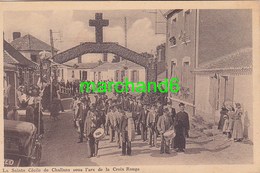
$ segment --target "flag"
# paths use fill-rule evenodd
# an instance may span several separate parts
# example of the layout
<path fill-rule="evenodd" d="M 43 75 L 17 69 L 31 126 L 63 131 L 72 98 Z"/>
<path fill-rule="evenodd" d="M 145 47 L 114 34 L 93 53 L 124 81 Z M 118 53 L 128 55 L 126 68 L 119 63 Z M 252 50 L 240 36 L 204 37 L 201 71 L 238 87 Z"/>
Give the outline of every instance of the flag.
<path fill-rule="evenodd" d="M 41 77 L 38 78 L 37 86 L 41 88 L 42 88 L 42 84 Z"/>

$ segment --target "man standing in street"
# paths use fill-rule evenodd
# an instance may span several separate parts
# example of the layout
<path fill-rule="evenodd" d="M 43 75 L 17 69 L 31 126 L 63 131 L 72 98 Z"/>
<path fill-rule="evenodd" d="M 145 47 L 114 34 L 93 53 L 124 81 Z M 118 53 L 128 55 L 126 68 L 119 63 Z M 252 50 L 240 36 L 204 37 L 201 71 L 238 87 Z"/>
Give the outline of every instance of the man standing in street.
<path fill-rule="evenodd" d="M 174 139 L 174 148 L 177 149 L 177 152 L 184 152 L 184 150 L 186 147 L 186 137 L 189 137 L 188 132 L 190 128 L 189 122 L 189 118 L 188 113 L 187 113 L 184 111 L 185 107 L 184 103 L 181 103 L 179 104 L 180 110 L 181 111 L 177 113 L 176 116 L 174 123 L 176 135 Z"/>
<path fill-rule="evenodd" d="M 136 123 L 136 127 L 137 135 L 140 135 L 141 134 L 140 125 L 138 122 L 138 121 L 140 117 L 140 115 L 142 108 L 141 104 L 140 99 L 137 99 L 136 108 L 135 107 L 136 120 L 135 118 Z"/>
<path fill-rule="evenodd" d="M 83 134 L 84 128 L 84 124 L 85 118 L 84 113 L 83 102 L 82 104 L 83 100 L 82 98 L 80 102 L 78 102 L 78 109 L 76 117 L 76 121 L 78 121 L 80 131 L 79 129 L 80 136 L 79 134 L 79 139 L 78 143 L 82 143 L 83 141 L 83 136 L 84 138 Z"/>
<path fill-rule="evenodd" d="M 156 114 L 154 104 L 151 108 L 151 109 L 148 114 L 147 119 L 147 124 L 146 122 L 149 132 L 149 143 L 150 147 L 156 146 L 157 136 L 156 130 L 156 126 L 155 122 Z"/>
<path fill-rule="evenodd" d="M 60 90 L 55 91 L 57 92 L 57 97 L 60 108 L 62 112 L 64 112 L 64 108 L 62 104 L 60 92 Z"/>
<path fill-rule="evenodd" d="M 163 115 L 159 117 L 157 125 L 157 128 L 160 134 L 161 138 L 161 145 L 160 154 L 167 153 L 165 154 L 170 154 L 170 140 L 166 139 L 168 140 L 165 139 L 164 134 L 167 131 L 173 129 L 173 121 L 170 115 L 170 113 L 168 109 L 169 108 L 165 108 L 163 112 Z"/>
<path fill-rule="evenodd" d="M 116 123 L 115 116 L 116 109 L 114 104 L 112 102 L 112 105 L 110 107 L 111 111 L 109 112 L 108 113 L 106 117 L 106 124 L 105 126 L 109 128 L 109 138 L 110 142 L 113 142 L 114 134 L 115 136 L 115 127 Z"/>
<path fill-rule="evenodd" d="M 130 156 L 132 151 L 131 147 L 131 143 L 134 139 L 135 135 L 134 127 L 134 123 L 132 118 L 132 114 L 124 111 L 123 116 L 121 120 L 120 126 L 120 130 L 122 135 L 122 154 L 123 156 L 127 154 L 128 155 Z"/>
<path fill-rule="evenodd" d="M 120 125 L 120 124 L 122 120 L 123 116 L 123 111 L 121 106 L 119 104 L 117 108 L 118 109 L 115 113 L 115 118 L 116 122 L 115 129 L 115 133 L 116 141 L 118 145 L 118 148 L 121 148 L 121 140 L 122 142 L 121 138 Z"/>
<path fill-rule="evenodd" d="M 140 127 L 141 134 L 141 138 L 143 141 L 144 143 L 147 139 L 147 131 L 146 122 L 148 111 L 146 105 L 143 105 L 143 107 L 141 107 L 140 115 L 138 121 L 138 123 Z"/>
<path fill-rule="evenodd" d="M 84 123 L 84 135 L 87 139 L 87 152 L 88 152 L 87 156 L 88 158 L 93 157 L 98 157 L 98 147 L 99 141 L 95 139 L 93 135 L 96 129 L 101 127 L 101 120 L 98 116 L 98 114 L 96 110 L 94 108 L 94 104 L 92 104 L 89 111 Z"/>

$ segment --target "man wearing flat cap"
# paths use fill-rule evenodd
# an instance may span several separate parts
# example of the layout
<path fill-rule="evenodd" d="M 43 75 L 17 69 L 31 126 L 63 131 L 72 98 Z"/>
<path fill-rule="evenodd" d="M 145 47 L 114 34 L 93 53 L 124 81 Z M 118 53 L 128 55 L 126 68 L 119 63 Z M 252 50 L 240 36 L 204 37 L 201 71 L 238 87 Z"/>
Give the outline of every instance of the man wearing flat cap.
<path fill-rule="evenodd" d="M 184 152 L 184 150 L 186 147 L 186 137 L 189 137 L 188 132 L 190 130 L 189 119 L 188 113 L 184 111 L 185 107 L 184 103 L 180 103 L 179 105 L 180 111 L 176 115 L 174 123 L 176 134 L 175 138 L 174 139 L 174 148 L 177 149 L 177 152 Z"/>
<path fill-rule="evenodd" d="M 166 140 L 165 136 L 164 138 L 164 133 L 169 130 L 173 129 L 173 121 L 172 119 L 168 108 L 165 108 L 163 111 L 163 115 L 159 117 L 157 124 L 157 130 L 159 131 L 161 138 L 161 145 L 160 154 L 167 153 L 165 154 L 170 154 L 170 140 Z"/>
<path fill-rule="evenodd" d="M 115 135 L 115 124 L 116 126 L 115 111 L 116 113 L 115 102 L 114 104 L 112 100 L 111 102 L 112 102 L 110 106 L 110 109 L 111 111 L 107 113 L 106 119 L 106 123 L 105 126 L 109 128 L 109 138 L 110 142 L 113 142 L 113 139 Z"/>

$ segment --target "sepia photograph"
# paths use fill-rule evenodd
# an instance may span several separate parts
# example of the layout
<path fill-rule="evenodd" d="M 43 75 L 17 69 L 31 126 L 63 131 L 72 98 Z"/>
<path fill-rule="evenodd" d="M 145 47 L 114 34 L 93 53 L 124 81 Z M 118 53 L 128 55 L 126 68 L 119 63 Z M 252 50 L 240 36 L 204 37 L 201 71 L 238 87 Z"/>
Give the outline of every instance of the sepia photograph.
<path fill-rule="evenodd" d="M 30 8 L 26 10 L 10 9 L 2 10 L 3 36 L 2 72 L 3 88 L 3 126 L 1 139 L 3 146 L 2 156 L 4 168 L 13 167 L 33 167 L 32 172 L 42 172 L 37 168 L 53 167 L 49 172 L 64 172 L 75 171 L 68 167 L 84 167 L 83 172 L 91 172 L 87 167 L 112 166 L 111 171 L 119 172 L 127 171 L 138 172 L 142 166 L 186 165 L 253 165 L 255 152 L 254 127 L 253 63 L 254 58 L 253 49 L 254 39 L 260 39 L 253 35 L 253 8 L 226 8 L 220 9 L 202 8 L 177 8 L 173 5 L 166 8 L 139 8 L 93 9 L 48 9 Z"/>

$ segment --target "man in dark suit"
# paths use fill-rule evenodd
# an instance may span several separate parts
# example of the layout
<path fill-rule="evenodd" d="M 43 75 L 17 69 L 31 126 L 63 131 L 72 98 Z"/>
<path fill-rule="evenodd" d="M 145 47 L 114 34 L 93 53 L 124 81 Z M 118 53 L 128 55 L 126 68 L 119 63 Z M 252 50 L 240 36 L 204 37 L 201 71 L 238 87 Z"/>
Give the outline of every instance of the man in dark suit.
<path fill-rule="evenodd" d="M 80 132 L 79 139 L 78 143 L 82 143 L 83 142 L 84 132 L 83 133 L 84 129 L 84 125 L 85 117 L 83 103 L 83 99 L 82 97 L 79 103 L 78 101 L 78 110 L 76 116 L 76 121 L 78 121 Z"/>
<path fill-rule="evenodd" d="M 171 110 L 171 117 L 174 123 L 176 115 L 176 111 L 175 108 L 172 107 Z M 174 148 L 174 137 L 171 142 L 171 148 Z"/>
<path fill-rule="evenodd" d="M 141 139 L 145 142 L 147 139 L 147 131 L 146 122 L 148 111 L 146 105 L 143 105 L 141 108 L 140 115 L 138 119 L 138 123 L 140 127 L 141 135 Z"/>
<path fill-rule="evenodd" d="M 126 94 L 123 100 L 124 100 L 124 105 L 123 103 L 124 111 L 129 111 L 130 109 L 130 105 L 129 96 Z"/>
<path fill-rule="evenodd" d="M 136 123 L 135 122 L 137 135 L 140 135 L 141 134 L 140 125 L 138 122 L 138 120 L 139 120 L 142 108 L 140 99 L 137 99 L 136 106 L 135 110 L 136 118 L 134 119 Z"/>
<path fill-rule="evenodd" d="M 180 112 L 177 113 L 176 116 L 174 124 L 176 133 L 176 135 L 174 139 L 174 148 L 177 149 L 177 152 L 184 152 L 184 150 L 186 147 L 186 137 L 189 137 L 188 132 L 190 130 L 189 119 L 188 113 L 187 113 L 184 111 L 185 107 L 184 103 L 180 103 L 179 105 L 180 109 Z"/>

